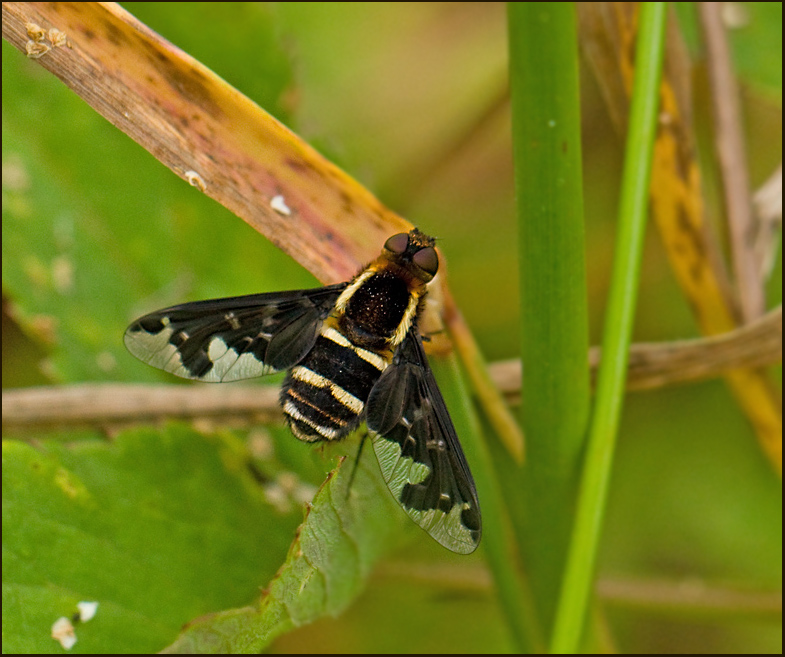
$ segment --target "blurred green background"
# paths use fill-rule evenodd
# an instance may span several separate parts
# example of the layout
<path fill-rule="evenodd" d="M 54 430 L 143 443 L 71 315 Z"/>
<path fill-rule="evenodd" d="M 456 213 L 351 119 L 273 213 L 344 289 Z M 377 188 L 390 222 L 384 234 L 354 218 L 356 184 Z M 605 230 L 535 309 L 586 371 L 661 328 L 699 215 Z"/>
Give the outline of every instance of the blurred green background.
<path fill-rule="evenodd" d="M 388 206 L 440 240 L 454 294 L 489 361 L 518 356 L 518 282 L 507 81 L 505 6 L 498 3 L 123 3 L 136 17 L 209 67 L 278 118 L 372 190 Z M 3 42 L 3 293 L 14 319 L 3 316 L 3 387 L 90 381 L 170 381 L 126 354 L 120 337 L 128 322 L 143 312 L 182 301 L 316 285 L 310 275 L 223 208 L 193 189 L 91 110 L 55 78 Z M 629 395 L 623 419 L 601 565 L 601 577 L 694 578 L 757 590 L 781 588 L 781 484 L 759 451 L 754 434 L 721 381 Z M 440 551 L 403 550 L 374 577 L 362 598 L 340 620 L 327 619 L 277 640 L 278 651 L 489 652 L 506 649 L 505 631 L 480 560 L 450 562 Z M 748 20 L 732 34 L 741 81 L 752 182 L 756 188 L 781 160 L 781 3 L 743 3 Z M 585 196 L 591 342 L 600 335 L 612 251 L 622 142 L 611 124 L 590 72 L 581 70 Z M 781 653 L 781 625 L 751 618 L 665 616 L 609 605 L 610 629 L 621 652 Z M 673 278 L 654 229 L 647 240 L 635 341 L 680 339 L 698 334 L 690 310 Z M 693 42 L 695 117 L 710 195 L 715 189 L 705 71 Z M 768 289 L 770 307 L 781 302 L 781 254 Z M 456 571 L 442 570 L 442 561 L 464 570 L 465 589 L 444 588 Z M 677 3 L 689 36 L 691 3 Z"/>

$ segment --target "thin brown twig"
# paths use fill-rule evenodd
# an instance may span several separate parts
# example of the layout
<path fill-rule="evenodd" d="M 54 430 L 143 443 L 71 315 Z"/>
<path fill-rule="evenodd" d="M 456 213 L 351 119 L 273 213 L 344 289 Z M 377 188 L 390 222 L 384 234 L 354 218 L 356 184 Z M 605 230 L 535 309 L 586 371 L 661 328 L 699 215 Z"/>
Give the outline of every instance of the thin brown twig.
<path fill-rule="evenodd" d="M 603 602 L 619 607 L 644 609 L 649 612 L 671 614 L 681 617 L 687 614 L 709 618 L 723 617 L 744 618 L 776 618 L 782 615 L 782 596 L 780 590 L 750 590 L 693 578 L 678 579 L 652 578 L 646 579 L 638 578 L 606 577 L 599 578 L 596 591 Z M 465 592 L 484 592 L 490 589 L 492 582 L 485 569 L 457 568 L 452 565 L 414 564 L 409 561 L 394 561 L 383 564 L 376 572 L 376 577 L 420 582 Z"/>
<path fill-rule="evenodd" d="M 3 391 L 3 431 L 26 431 L 54 427 L 117 427 L 172 418 L 192 420 L 207 419 L 217 422 L 253 423 L 279 420 L 278 386 L 253 386 L 236 384 L 216 386 L 208 384 L 168 385 L 88 384 L 71 386 L 57 386 Z M 782 310 L 781 306 L 756 322 L 725 335 L 661 344 L 637 344 L 632 347 L 627 389 L 648 389 L 718 377 L 729 368 L 772 365 L 782 360 Z M 488 369 L 494 386 L 510 397 L 520 396 L 521 361 L 493 363 Z M 592 372 L 596 371 L 599 352 L 595 347 L 590 354 Z"/>
<path fill-rule="evenodd" d="M 715 120 L 715 142 L 731 242 L 730 246 L 742 318 L 746 323 L 761 316 L 765 309 L 765 302 L 763 284 L 758 272 L 759 268 L 755 258 L 754 243 L 755 233 L 753 221 L 751 194 L 744 140 L 742 133 L 739 92 L 734 78 L 729 47 L 721 14 L 723 2 L 702 2 L 698 3 L 706 50 L 706 58 L 713 100 L 712 104 Z"/>
<path fill-rule="evenodd" d="M 744 590 L 730 586 L 720 586 L 695 578 L 679 581 L 657 580 L 639 580 L 615 578 L 603 578 L 598 583 L 597 592 L 604 601 L 619 606 L 634 607 L 648 611 L 672 614 L 683 619 L 686 613 L 707 618 L 728 617 L 737 619 L 746 618 L 782 618 L 782 591 Z"/>
<path fill-rule="evenodd" d="M 757 321 L 729 333 L 703 338 L 662 343 L 639 343 L 631 346 L 627 384 L 627 390 L 645 390 L 705 380 L 716 377 L 729 370 L 742 367 L 762 367 L 782 361 L 782 307 L 779 306 Z M 520 360 L 493 363 L 489 368 L 493 379 L 505 394 L 520 394 L 521 368 Z M 589 356 L 593 380 L 601 356 L 599 347 L 592 347 Z"/>
<path fill-rule="evenodd" d="M 262 423 L 280 419 L 279 389 L 274 386 L 225 385 L 216 387 L 209 384 L 176 385 L 111 384 L 80 384 L 67 386 L 47 386 L 3 391 L 3 431 L 26 430 L 73 427 L 97 427 L 113 429 L 146 422 L 158 422 L 166 419 L 209 420 L 217 422 Z"/>

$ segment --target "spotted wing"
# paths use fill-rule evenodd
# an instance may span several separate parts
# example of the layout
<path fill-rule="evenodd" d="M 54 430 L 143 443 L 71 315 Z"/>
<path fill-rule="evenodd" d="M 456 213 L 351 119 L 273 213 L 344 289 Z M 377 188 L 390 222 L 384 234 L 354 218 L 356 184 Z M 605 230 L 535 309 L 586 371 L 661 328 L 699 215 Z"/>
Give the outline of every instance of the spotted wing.
<path fill-rule="evenodd" d="M 125 334 L 125 344 L 133 355 L 148 364 L 181 377 L 210 382 L 231 381 L 256 377 L 292 367 L 313 347 L 323 321 L 329 314 L 346 283 L 314 289 L 251 295 L 187 303 L 157 311 L 140 318 L 129 326 Z"/>
<path fill-rule="evenodd" d="M 368 397 L 366 422 L 373 435 L 373 444 L 386 483 L 393 495 L 410 517 L 443 546 L 457 553 L 468 554 L 475 550 L 481 538 L 481 515 L 474 482 L 442 396 L 427 361 L 419 334 L 413 328 L 398 349 L 391 364 L 384 371 Z"/>

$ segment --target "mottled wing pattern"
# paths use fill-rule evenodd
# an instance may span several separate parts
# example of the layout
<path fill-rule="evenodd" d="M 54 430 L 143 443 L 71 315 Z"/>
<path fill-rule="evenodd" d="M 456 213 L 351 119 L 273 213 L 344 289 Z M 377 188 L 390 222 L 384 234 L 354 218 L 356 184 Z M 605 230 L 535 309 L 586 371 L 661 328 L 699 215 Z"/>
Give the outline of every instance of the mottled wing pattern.
<path fill-rule="evenodd" d="M 373 436 L 374 448 L 385 480 L 393 495 L 410 517 L 443 546 L 457 553 L 468 554 L 475 550 L 481 538 L 481 517 L 475 486 L 446 406 L 427 361 L 418 332 L 413 327 L 397 350 L 392 363 L 384 371 L 370 393 L 367 405 L 367 425 Z"/>
<path fill-rule="evenodd" d="M 125 343 L 130 352 L 145 363 L 181 377 L 210 382 L 223 382 L 256 377 L 292 367 L 313 347 L 323 321 L 329 314 L 346 283 L 314 289 L 251 295 L 187 303 L 150 313 L 131 324 L 125 332 Z"/>

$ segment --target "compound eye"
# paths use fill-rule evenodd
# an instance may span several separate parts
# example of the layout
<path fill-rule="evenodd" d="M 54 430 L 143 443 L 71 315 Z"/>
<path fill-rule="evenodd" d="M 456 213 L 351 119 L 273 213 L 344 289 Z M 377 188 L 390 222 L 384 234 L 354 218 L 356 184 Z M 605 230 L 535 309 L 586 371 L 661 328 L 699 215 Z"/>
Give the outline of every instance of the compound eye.
<path fill-rule="evenodd" d="M 398 254 L 403 254 L 407 249 L 409 241 L 409 237 L 407 233 L 399 233 L 389 238 L 385 243 L 384 248 L 393 253 Z"/>
<path fill-rule="evenodd" d="M 438 269 L 438 257 L 435 248 L 431 247 L 426 247 L 416 252 L 412 258 L 413 262 L 424 271 L 432 276 L 435 275 Z"/>

